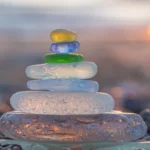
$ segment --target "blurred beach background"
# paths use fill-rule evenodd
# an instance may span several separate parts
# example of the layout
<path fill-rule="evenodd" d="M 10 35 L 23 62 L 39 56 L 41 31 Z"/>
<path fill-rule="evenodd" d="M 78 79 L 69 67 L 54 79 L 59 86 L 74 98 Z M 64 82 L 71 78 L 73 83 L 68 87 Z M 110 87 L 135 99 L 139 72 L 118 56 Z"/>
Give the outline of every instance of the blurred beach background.
<path fill-rule="evenodd" d="M 114 97 L 116 105 L 114 109 L 140 113 L 144 108 L 150 108 L 150 0 L 35 0 L 0 0 L 0 112 L 5 112 L 11 110 L 9 103 L 10 96 L 17 91 L 28 90 L 25 83 L 30 79 L 25 76 L 25 68 L 30 65 L 44 63 L 44 55 L 48 53 L 51 42 L 49 38 L 49 34 L 53 29 L 62 28 L 73 30 L 78 33 L 78 40 L 81 44 L 81 48 L 77 53 L 83 54 L 85 56 L 85 60 L 95 62 L 98 66 L 98 72 L 96 76 L 93 80 L 97 80 L 100 85 L 100 91 L 109 93 Z"/>

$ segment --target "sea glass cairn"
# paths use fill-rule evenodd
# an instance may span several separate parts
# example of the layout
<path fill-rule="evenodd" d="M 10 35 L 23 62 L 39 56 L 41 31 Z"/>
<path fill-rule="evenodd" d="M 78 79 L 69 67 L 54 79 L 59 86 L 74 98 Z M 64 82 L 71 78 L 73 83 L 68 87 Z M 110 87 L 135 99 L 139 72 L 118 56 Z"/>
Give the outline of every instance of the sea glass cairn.
<path fill-rule="evenodd" d="M 5 136 L 15 140 L 30 141 L 30 142 L 45 143 L 50 147 L 56 145 L 62 145 L 62 148 L 67 147 L 73 150 L 74 146 L 79 148 L 75 150 L 80 150 L 86 148 L 86 150 L 90 150 L 95 148 L 99 148 L 99 144 L 110 142 L 128 142 L 137 141 L 145 135 L 147 131 L 147 127 L 142 119 L 139 115 L 132 113 L 126 113 L 114 111 L 114 100 L 112 96 L 106 93 L 99 92 L 99 84 L 95 81 L 89 80 L 97 74 L 97 66 L 95 63 L 84 60 L 84 56 L 80 54 L 74 54 L 74 52 L 78 52 L 80 45 L 79 41 L 77 41 L 77 34 L 73 31 L 62 29 L 57 29 L 51 32 L 50 37 L 51 41 L 50 50 L 51 53 L 47 54 L 44 58 L 45 63 L 28 66 L 26 69 L 26 75 L 34 80 L 27 81 L 27 85 L 30 91 L 23 91 L 13 94 L 10 99 L 10 103 L 14 110 L 13 112 L 8 112 L 2 115 L 0 119 L 0 130 Z"/>

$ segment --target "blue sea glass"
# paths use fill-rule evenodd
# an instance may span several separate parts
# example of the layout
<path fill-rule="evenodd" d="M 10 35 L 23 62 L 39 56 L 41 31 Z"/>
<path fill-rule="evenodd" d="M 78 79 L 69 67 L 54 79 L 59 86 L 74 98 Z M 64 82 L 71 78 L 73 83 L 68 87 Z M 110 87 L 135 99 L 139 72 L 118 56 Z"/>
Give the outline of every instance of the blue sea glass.
<path fill-rule="evenodd" d="M 84 92 L 97 92 L 99 89 L 99 84 L 97 82 L 90 80 L 71 79 L 48 79 L 46 80 L 32 80 L 27 82 L 27 85 L 29 89 L 34 90 L 43 90 L 56 91 L 77 92 L 77 91 Z"/>
<path fill-rule="evenodd" d="M 75 42 L 70 42 L 56 43 L 52 43 L 50 46 L 50 51 L 56 53 L 69 53 L 74 52 L 78 50 L 80 46 L 80 43 L 77 41 L 73 41 Z"/>

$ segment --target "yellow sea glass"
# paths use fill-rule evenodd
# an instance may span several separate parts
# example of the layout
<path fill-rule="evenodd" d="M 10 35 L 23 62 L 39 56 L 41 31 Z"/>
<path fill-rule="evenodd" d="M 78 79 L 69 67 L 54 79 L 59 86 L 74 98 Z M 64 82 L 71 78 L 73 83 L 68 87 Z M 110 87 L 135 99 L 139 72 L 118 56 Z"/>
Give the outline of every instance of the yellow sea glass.
<path fill-rule="evenodd" d="M 76 33 L 73 32 L 68 30 L 62 29 L 55 29 L 57 30 L 53 30 L 50 35 L 50 40 L 51 38 L 52 42 L 71 42 L 76 41 L 77 37 Z"/>

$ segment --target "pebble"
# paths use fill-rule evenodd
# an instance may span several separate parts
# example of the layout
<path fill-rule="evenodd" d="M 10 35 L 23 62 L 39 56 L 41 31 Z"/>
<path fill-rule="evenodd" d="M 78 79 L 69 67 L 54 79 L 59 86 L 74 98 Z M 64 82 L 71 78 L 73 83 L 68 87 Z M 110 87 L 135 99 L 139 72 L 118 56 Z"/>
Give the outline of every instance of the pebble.
<path fill-rule="evenodd" d="M 150 108 L 148 109 L 146 109 L 140 113 L 140 114 L 147 125 L 148 127 L 148 131 L 150 134 Z"/>
<path fill-rule="evenodd" d="M 144 138 L 145 141 L 150 141 L 150 136 L 147 136 L 145 137 Z"/>
<path fill-rule="evenodd" d="M 83 62 L 71 63 L 47 64 L 43 64 L 33 65 L 26 68 L 26 74 L 29 78 L 38 79 L 50 79 L 69 78 L 67 79 L 71 78 L 82 79 L 87 79 L 91 78 L 95 76 L 97 72 L 97 66 L 96 64 L 91 62 L 86 62 L 87 61 Z"/>
<path fill-rule="evenodd" d="M 51 38 L 52 42 L 71 42 L 76 41 L 77 37 L 76 33 L 69 30 L 61 29 L 55 29 L 57 30 L 53 30 L 50 35 L 50 40 Z"/>
<path fill-rule="evenodd" d="M 52 43 L 50 46 L 50 51 L 56 53 L 70 53 L 75 52 L 79 49 L 80 45 L 81 44 L 77 41 L 73 41 L 75 42 L 70 42 L 56 43 Z"/>
<path fill-rule="evenodd" d="M 12 95 L 10 99 L 10 103 L 13 108 L 18 111 L 40 114 L 66 115 L 81 114 L 98 114 L 102 112 L 107 112 L 111 111 L 114 107 L 114 101 L 112 97 L 108 94 L 102 93 L 96 92 L 98 93 L 78 92 L 59 92 L 39 91 L 25 91 L 21 92 L 18 92 Z"/>

